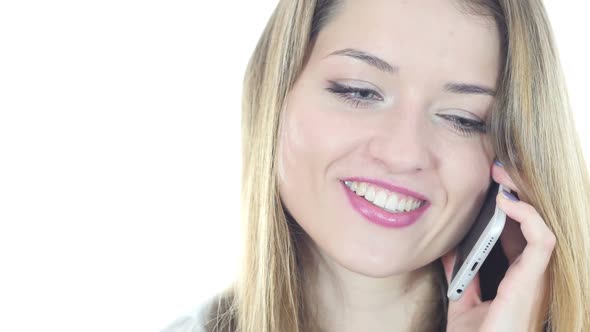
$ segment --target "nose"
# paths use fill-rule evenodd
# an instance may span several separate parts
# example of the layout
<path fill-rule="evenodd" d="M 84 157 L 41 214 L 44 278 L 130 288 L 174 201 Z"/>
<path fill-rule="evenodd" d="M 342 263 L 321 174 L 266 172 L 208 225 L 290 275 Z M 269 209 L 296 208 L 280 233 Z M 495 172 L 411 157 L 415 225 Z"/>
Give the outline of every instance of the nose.
<path fill-rule="evenodd" d="M 433 161 L 433 153 L 436 144 L 430 139 L 431 134 L 427 125 L 429 120 L 424 116 L 424 112 L 416 109 L 410 110 L 388 110 L 380 120 L 369 142 L 369 153 L 374 160 L 383 165 L 388 172 L 393 174 L 410 173 L 420 172 L 432 165 Z"/>

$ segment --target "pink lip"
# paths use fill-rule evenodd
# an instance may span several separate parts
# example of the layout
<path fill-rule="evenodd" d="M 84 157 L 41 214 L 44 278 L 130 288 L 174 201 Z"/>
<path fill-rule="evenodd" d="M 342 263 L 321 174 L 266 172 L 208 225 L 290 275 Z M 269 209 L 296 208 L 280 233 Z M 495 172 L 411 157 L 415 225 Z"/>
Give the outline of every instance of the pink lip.
<path fill-rule="evenodd" d="M 343 187 L 354 210 L 355 210 L 369 221 L 384 227 L 393 228 L 398 228 L 408 226 L 416 222 L 430 206 L 429 202 L 421 195 L 408 190 L 377 181 L 357 178 L 350 178 L 341 181 Z M 422 206 L 415 210 L 409 212 L 397 213 L 391 213 L 374 205 L 365 199 L 359 196 L 344 184 L 345 181 L 354 181 L 365 182 L 375 184 L 388 190 L 417 198 L 426 201 Z"/>

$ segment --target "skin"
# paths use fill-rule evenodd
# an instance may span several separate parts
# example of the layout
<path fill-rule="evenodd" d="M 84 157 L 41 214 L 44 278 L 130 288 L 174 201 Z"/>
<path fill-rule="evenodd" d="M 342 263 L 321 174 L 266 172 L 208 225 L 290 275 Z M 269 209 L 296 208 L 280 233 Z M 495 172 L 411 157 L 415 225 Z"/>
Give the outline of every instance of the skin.
<path fill-rule="evenodd" d="M 453 249 L 463 237 L 479 211 L 492 177 L 494 154 L 488 135 L 483 133 L 463 134 L 455 128 L 449 115 L 475 121 L 486 121 L 493 101 L 493 96 L 482 94 L 462 94 L 445 91 L 445 83 L 468 83 L 495 89 L 500 67 L 499 37 L 494 23 L 461 13 L 453 2 L 437 0 L 408 1 L 378 0 L 349 0 L 339 14 L 320 32 L 301 75 L 287 97 L 287 106 L 282 118 L 279 146 L 279 191 L 285 206 L 310 239 L 313 288 L 319 323 L 327 331 L 364 331 L 409 330 L 412 317 L 421 310 L 421 301 L 428 299 L 431 281 L 430 263 L 444 256 L 447 269 L 452 263 Z M 405 228 L 385 228 L 367 221 L 350 206 L 340 179 L 359 176 L 382 180 L 417 192 L 428 198 L 430 206 L 417 223 Z M 477 292 L 466 290 L 459 309 L 455 306 L 448 313 L 462 318 L 448 331 L 468 331 L 490 308 L 477 307 Z M 392 72 L 385 72 L 349 55 L 329 55 L 336 51 L 351 48 L 375 55 L 397 68 Z M 328 90 L 331 81 L 376 92 L 367 94 L 349 92 L 347 96 L 360 102 L 357 106 Z"/>

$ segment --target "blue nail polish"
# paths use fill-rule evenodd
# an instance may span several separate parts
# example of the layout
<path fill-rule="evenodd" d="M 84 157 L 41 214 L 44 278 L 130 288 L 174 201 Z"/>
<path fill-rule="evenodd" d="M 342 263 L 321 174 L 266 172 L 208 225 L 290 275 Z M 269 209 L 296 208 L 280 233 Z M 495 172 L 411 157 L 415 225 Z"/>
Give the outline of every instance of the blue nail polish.
<path fill-rule="evenodd" d="M 502 193 L 506 198 L 512 201 L 517 202 L 520 200 L 511 193 L 505 190 L 503 190 Z"/>
<path fill-rule="evenodd" d="M 502 167 L 504 167 L 502 163 L 501 163 L 497 158 L 494 162 L 497 166 Z"/>

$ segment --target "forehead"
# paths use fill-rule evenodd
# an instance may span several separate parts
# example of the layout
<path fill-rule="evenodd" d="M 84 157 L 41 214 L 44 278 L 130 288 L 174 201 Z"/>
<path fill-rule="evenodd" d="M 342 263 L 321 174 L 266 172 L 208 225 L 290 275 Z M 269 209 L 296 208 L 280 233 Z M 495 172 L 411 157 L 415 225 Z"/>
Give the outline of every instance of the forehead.
<path fill-rule="evenodd" d="M 491 18 L 476 16 L 462 12 L 455 0 L 344 0 L 343 5 L 338 12 L 319 34 L 311 57 L 321 58 L 336 50 L 346 48 L 358 48 L 377 55 L 400 68 L 400 74 L 408 73 L 430 75 L 434 72 L 444 73 L 455 77 L 463 75 L 467 78 L 494 80 L 499 70 L 500 40 L 496 26 Z"/>

